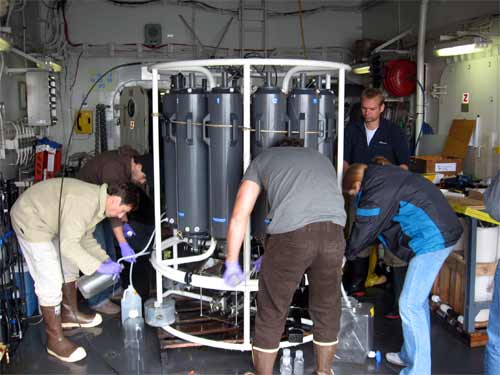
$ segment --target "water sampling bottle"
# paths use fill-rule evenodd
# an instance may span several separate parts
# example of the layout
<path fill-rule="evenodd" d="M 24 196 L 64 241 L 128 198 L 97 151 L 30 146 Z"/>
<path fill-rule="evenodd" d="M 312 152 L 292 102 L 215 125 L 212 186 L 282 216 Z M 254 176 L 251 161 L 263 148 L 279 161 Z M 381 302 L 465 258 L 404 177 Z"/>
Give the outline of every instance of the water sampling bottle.
<path fill-rule="evenodd" d="M 142 310 L 142 300 L 140 296 L 131 284 L 130 284 L 124 292 L 121 302 L 121 317 L 122 325 L 129 318 L 131 318 L 130 314 L 134 311 L 136 312 L 138 317 L 142 318 L 143 315 Z"/>

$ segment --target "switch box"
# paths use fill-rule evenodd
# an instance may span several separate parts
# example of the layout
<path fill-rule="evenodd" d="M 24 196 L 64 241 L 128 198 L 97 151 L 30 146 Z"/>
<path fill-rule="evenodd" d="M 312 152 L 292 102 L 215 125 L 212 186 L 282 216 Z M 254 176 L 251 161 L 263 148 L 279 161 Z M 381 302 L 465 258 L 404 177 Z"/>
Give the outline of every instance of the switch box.
<path fill-rule="evenodd" d="M 145 39 L 144 44 L 148 45 L 155 46 L 162 44 L 162 29 L 161 24 L 145 24 Z"/>
<path fill-rule="evenodd" d="M 86 135 L 92 134 L 93 128 L 93 112 L 90 110 L 82 110 L 79 114 L 78 112 L 74 115 L 78 118 L 77 119 L 75 126 L 75 133 L 78 134 L 88 134 Z"/>
<path fill-rule="evenodd" d="M 27 106 L 28 126 L 49 126 L 57 124 L 57 97 L 56 76 L 51 73 L 43 71 L 27 71 L 26 76 Z"/>

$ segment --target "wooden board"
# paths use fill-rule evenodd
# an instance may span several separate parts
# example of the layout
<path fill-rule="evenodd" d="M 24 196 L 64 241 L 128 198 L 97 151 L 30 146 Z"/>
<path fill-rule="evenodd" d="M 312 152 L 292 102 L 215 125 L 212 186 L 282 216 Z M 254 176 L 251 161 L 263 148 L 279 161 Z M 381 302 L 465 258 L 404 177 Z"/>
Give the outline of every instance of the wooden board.
<path fill-rule="evenodd" d="M 465 335 L 465 337 L 469 346 L 469 347 L 473 348 L 478 347 L 482 347 L 487 345 L 488 339 L 487 331 L 485 330 L 479 330 Z"/>
<path fill-rule="evenodd" d="M 434 283 L 432 290 L 432 294 L 439 296 L 442 303 L 448 304 L 458 313 L 463 315 L 465 308 L 465 285 L 466 263 L 462 252 L 454 251 L 448 257 L 442 267 Z M 496 271 L 497 262 L 491 263 L 476 263 L 476 276 L 494 276 Z"/>
<path fill-rule="evenodd" d="M 467 207 L 478 210 L 482 210 L 486 208 L 483 201 L 478 199 L 469 198 L 469 197 L 460 198 L 452 197 L 448 197 L 447 199 L 450 204 L 454 203 L 454 204 Z"/>
<path fill-rule="evenodd" d="M 459 252 L 452 252 L 443 265 L 433 285 L 432 294 L 438 295 L 443 303 L 450 305 L 456 312 L 462 315 L 464 314 L 465 288 L 465 274 L 466 268 L 465 261 Z"/>

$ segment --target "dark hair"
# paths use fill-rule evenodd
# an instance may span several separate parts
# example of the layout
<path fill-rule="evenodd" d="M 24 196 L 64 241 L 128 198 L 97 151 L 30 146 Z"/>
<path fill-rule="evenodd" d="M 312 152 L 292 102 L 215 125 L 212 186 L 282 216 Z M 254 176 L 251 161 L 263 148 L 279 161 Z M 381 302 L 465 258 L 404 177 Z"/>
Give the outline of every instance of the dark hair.
<path fill-rule="evenodd" d="M 136 155 L 132 155 L 132 157 L 133 161 L 137 164 L 139 164 L 143 165 L 144 163 L 145 155 L 142 155 L 138 154 Z"/>
<path fill-rule="evenodd" d="M 135 210 L 139 205 L 140 198 L 140 193 L 139 188 L 134 184 L 129 182 L 127 183 L 122 183 L 112 184 L 108 185 L 107 190 L 107 194 L 111 196 L 117 196 L 121 198 L 121 204 L 128 205 L 132 206 L 132 210 Z"/>
<path fill-rule="evenodd" d="M 361 99 L 365 98 L 368 99 L 379 98 L 379 105 L 380 105 L 384 104 L 385 98 L 385 96 L 381 90 L 376 88 L 368 88 L 364 89 L 361 95 Z"/>
<path fill-rule="evenodd" d="M 304 147 L 304 139 L 300 138 L 290 137 L 285 137 L 285 138 L 278 142 L 277 147 Z"/>
<path fill-rule="evenodd" d="M 132 157 L 135 157 L 140 155 L 138 151 L 133 148 L 132 146 L 128 145 L 122 145 L 124 146 L 120 146 L 117 151 L 119 155 L 124 155 Z"/>

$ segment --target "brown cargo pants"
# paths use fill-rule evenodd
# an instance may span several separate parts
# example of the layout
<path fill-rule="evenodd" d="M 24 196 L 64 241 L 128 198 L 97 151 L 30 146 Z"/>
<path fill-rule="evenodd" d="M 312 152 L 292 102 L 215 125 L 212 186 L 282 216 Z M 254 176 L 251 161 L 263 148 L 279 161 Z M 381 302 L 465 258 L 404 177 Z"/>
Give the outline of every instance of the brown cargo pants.
<path fill-rule="evenodd" d="M 287 316 L 290 303 L 304 273 L 308 275 L 309 287 L 309 312 L 314 324 L 313 330 L 314 342 L 320 345 L 331 345 L 336 343 L 340 324 L 341 304 L 341 269 L 345 246 L 343 228 L 331 222 L 319 222 L 307 225 L 295 231 L 279 234 L 270 235 L 267 241 L 259 278 L 259 290 L 257 294 L 257 310 L 253 348 L 257 350 L 268 352 L 278 351 Z"/>

